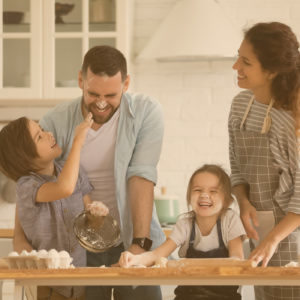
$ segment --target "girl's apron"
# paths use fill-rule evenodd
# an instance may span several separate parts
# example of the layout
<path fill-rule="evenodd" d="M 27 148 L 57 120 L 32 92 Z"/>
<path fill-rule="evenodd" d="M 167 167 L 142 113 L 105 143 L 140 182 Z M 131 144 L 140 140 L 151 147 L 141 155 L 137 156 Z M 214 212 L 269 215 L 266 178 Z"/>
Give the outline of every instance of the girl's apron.
<path fill-rule="evenodd" d="M 238 286 L 178 286 L 174 292 L 176 296 L 174 300 L 196 300 L 200 299 L 211 300 L 218 300 L 222 299 L 227 300 L 241 300 L 241 295 L 237 293 Z M 217 228 L 219 244 L 219 248 L 214 249 L 206 252 L 194 249 L 193 245 L 195 237 L 195 218 L 193 221 L 189 244 L 187 251 L 186 258 L 220 258 L 229 256 L 228 250 L 225 246 L 223 241 L 221 229 L 221 222 L 219 217 L 217 224 Z"/>
<path fill-rule="evenodd" d="M 234 131 L 235 145 L 235 154 L 241 175 L 249 185 L 249 201 L 256 209 L 260 221 L 258 231 L 261 240 L 266 234 L 272 230 L 269 223 L 278 224 L 285 214 L 273 197 L 279 185 L 279 169 L 275 166 L 269 143 L 269 130 L 271 126 L 271 122 L 270 111 L 273 105 L 272 99 L 267 109 L 261 133 L 250 131 L 244 129 L 244 124 L 253 103 L 255 97 L 252 97 L 249 103 L 239 128 Z M 268 264 L 270 266 L 282 266 L 292 261 L 297 261 L 297 235 L 294 231 L 288 237 L 281 241 L 275 253 Z M 255 287 L 255 292 L 256 300 L 300 299 L 300 287 L 267 286 L 265 287 Z M 251 248 L 254 249 L 254 244 L 250 241 Z"/>

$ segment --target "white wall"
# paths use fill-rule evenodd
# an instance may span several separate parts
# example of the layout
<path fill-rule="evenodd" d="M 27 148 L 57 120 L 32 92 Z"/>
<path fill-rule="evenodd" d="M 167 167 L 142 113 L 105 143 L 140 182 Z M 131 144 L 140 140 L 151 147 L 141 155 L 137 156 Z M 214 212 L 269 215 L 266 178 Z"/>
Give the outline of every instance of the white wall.
<path fill-rule="evenodd" d="M 193 170 L 205 163 L 219 163 L 229 172 L 227 122 L 228 114 L 232 98 L 239 90 L 235 82 L 235 74 L 231 67 L 234 61 L 158 63 L 154 61 L 133 64 L 133 71 L 134 90 L 151 95 L 158 99 L 163 106 L 165 118 L 165 136 L 162 154 L 159 166 L 159 179 L 158 186 L 165 185 L 171 194 L 177 194 L 181 200 L 181 209 L 186 210 L 185 197 L 187 182 Z M 260 21 L 280 21 L 289 24 L 297 35 L 300 31 L 300 1 L 296 0 L 221 0 L 217 1 L 224 11 L 240 30 Z M 134 41 L 133 40 L 134 57 L 140 52 L 168 12 L 178 0 L 135 0 Z M 224 44 L 231 41 L 219 41 Z M 197 36 L 195 36 L 195 44 L 197 41 Z"/>
<path fill-rule="evenodd" d="M 158 63 L 154 62 L 133 64 L 131 69 L 133 82 L 132 90 L 151 95 L 161 102 L 164 110 L 165 120 L 165 136 L 162 154 L 159 166 L 159 179 L 158 186 L 165 185 L 170 193 L 179 195 L 181 201 L 181 209 L 186 210 L 185 193 L 187 182 L 193 170 L 204 163 L 221 163 L 229 172 L 228 151 L 227 118 L 232 98 L 239 90 L 235 83 L 235 75 L 231 68 L 233 61 L 215 62 Z M 225 12 L 240 29 L 259 21 L 269 21 L 274 20 L 288 23 L 299 36 L 300 28 L 300 0 L 219 0 L 218 2 Z M 135 5 L 134 9 L 133 58 L 137 55 L 146 44 L 148 40 L 175 3 L 181 0 L 134 0 Z M 0 198 L 0 228 L 10 228 L 13 223 L 13 205 L 2 203 Z M 40 110 L 32 110 L 33 118 L 38 118 Z M 0 115 L 7 116 L 8 112 L 2 109 Z M 195 44 L 198 39 L 195 35 Z M 219 41 L 222 43 L 231 41 Z M 43 109 L 40 114 L 44 113 Z"/>

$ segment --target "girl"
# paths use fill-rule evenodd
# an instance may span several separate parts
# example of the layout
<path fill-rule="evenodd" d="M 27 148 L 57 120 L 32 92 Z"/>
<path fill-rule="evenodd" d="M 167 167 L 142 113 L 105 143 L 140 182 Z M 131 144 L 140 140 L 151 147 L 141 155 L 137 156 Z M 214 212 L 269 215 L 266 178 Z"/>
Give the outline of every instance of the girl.
<path fill-rule="evenodd" d="M 246 89 L 236 96 L 233 101 L 229 118 L 229 122 L 231 177 L 234 192 L 240 205 L 241 217 L 247 233 L 248 237 L 252 239 L 252 251 L 250 259 L 265 266 L 283 266 L 293 260 L 297 261 L 297 228 L 300 224 L 300 177 L 297 135 L 300 127 L 299 110 L 300 64 L 299 44 L 295 35 L 287 25 L 276 22 L 270 23 L 259 23 L 247 30 L 239 49 L 239 56 L 233 67 L 237 72 L 239 87 Z M 255 287 L 256 299 L 300 299 L 300 288 L 294 287 Z"/>
<path fill-rule="evenodd" d="M 238 215 L 228 207 L 233 201 L 231 194 L 231 185 L 229 177 L 221 167 L 214 165 L 205 165 L 194 172 L 189 182 L 187 192 L 187 204 L 193 209 L 179 218 L 172 232 L 167 240 L 160 246 L 152 251 L 138 255 L 134 255 L 129 252 L 123 252 L 119 261 L 120 266 L 125 267 L 140 264 L 148 266 L 152 265 L 160 257 L 168 257 L 179 246 L 179 257 L 197 258 L 236 257 L 242 259 L 243 255 L 242 238 L 245 233 L 243 226 Z M 180 286 L 175 289 L 176 300 L 183 300 L 206 299 L 212 300 L 221 299 L 241 299 L 241 295 L 237 293 L 238 286 L 229 286 L 225 287 L 215 286 Z"/>
<path fill-rule="evenodd" d="M 84 209 L 83 200 L 86 208 L 91 201 L 88 194 L 92 189 L 85 174 L 79 171 L 80 151 L 85 139 L 86 134 L 93 122 L 91 113 L 81 124 L 77 126 L 71 151 L 64 165 L 54 161 L 61 153 L 61 149 L 50 132 L 44 132 L 37 123 L 24 117 L 11 122 L 2 129 L 0 133 L 0 169 L 6 175 L 17 182 L 17 212 L 21 225 L 32 248 L 26 248 L 27 251 L 44 249 L 49 250 L 53 248 L 59 251 L 64 250 L 68 251 L 73 259 L 73 264 L 78 267 L 86 265 L 85 250 L 79 245 L 73 232 L 73 219 Z M 80 287 L 57 287 L 53 288 L 45 287 L 38 287 L 38 299 L 79 299 L 84 290 Z M 14 249 L 20 252 L 24 249 Z"/>

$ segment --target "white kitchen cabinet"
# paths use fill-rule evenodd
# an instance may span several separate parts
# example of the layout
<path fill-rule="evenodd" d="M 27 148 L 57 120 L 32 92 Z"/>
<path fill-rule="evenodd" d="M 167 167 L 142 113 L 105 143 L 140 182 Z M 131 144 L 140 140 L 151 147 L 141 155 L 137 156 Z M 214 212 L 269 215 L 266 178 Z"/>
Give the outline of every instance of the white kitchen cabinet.
<path fill-rule="evenodd" d="M 132 0 L 5 0 L 0 0 L 0 20 L 0 57 L 2 61 L 2 68 L 0 68 L 0 99 L 65 99 L 77 97 L 80 92 L 77 86 L 78 72 L 81 66 L 83 56 L 90 47 L 103 44 L 114 46 L 121 50 L 129 60 L 130 48 L 130 17 Z M 71 8 L 69 12 L 63 10 Z"/>

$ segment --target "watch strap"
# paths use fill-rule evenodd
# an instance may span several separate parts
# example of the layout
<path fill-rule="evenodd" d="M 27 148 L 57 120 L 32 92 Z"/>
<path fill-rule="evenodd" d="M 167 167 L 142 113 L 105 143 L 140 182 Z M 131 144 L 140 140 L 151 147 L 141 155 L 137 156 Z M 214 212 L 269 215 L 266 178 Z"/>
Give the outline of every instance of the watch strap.
<path fill-rule="evenodd" d="M 140 246 L 143 249 L 147 251 L 150 250 L 150 249 L 152 245 L 152 240 L 146 237 L 141 237 L 143 238 L 134 238 L 133 237 L 132 244 L 136 244 Z"/>

